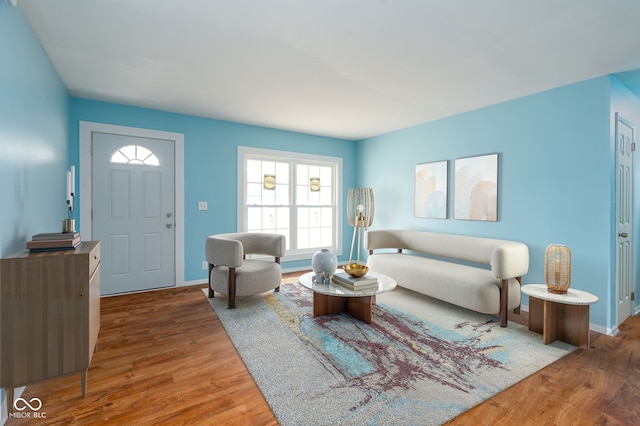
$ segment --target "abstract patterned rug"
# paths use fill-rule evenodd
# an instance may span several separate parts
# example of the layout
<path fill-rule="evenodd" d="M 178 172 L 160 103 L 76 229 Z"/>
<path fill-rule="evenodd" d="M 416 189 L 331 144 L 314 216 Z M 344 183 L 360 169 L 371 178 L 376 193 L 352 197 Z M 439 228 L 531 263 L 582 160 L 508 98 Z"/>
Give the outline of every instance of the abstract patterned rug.
<path fill-rule="evenodd" d="M 443 423 L 572 351 L 575 347 L 559 342 L 545 346 L 540 336 L 515 323 L 510 323 L 508 328 L 500 328 L 497 317 L 479 314 L 428 298 L 400 288 L 379 296 L 373 311 L 372 324 L 366 324 L 345 314 L 312 318 L 312 292 L 297 284 L 285 283 L 279 293 L 271 292 L 237 299 L 237 309 L 226 309 L 226 296 L 220 296 L 209 300 L 260 389 L 282 425 L 423 425 Z"/>

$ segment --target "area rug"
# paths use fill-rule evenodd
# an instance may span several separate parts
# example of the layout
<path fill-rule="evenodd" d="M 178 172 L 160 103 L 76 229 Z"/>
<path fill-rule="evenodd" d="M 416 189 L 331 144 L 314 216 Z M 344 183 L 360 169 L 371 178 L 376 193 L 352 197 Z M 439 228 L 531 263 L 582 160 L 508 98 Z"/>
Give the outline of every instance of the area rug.
<path fill-rule="evenodd" d="M 254 296 L 237 298 L 236 309 L 227 309 L 227 296 L 217 296 L 209 301 L 280 423 L 286 425 L 416 425 L 442 424 L 572 351 L 575 347 L 559 342 L 544 346 L 540 334 L 530 333 L 526 327 L 510 322 L 508 328 L 501 328 L 497 317 L 479 314 L 428 298 L 400 288 L 379 296 L 373 311 L 372 324 L 366 324 L 345 313 L 312 318 L 312 292 L 295 283 L 284 283 L 279 293 L 269 292 Z"/>

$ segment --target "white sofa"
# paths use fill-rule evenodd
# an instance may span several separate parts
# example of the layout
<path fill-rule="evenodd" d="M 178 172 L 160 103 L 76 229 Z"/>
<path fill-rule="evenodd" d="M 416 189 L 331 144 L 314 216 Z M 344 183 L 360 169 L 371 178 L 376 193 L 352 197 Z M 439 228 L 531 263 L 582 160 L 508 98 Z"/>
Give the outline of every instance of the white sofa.
<path fill-rule="evenodd" d="M 528 247 L 522 243 L 504 240 L 412 230 L 370 230 L 365 233 L 364 244 L 369 253 L 367 263 L 371 271 L 385 274 L 395 279 L 399 286 L 475 311 L 488 314 L 499 314 L 501 327 L 507 327 L 507 310 L 512 309 L 518 314 L 520 306 L 520 291 L 521 277 L 528 272 L 529 262 L 529 254 Z"/>

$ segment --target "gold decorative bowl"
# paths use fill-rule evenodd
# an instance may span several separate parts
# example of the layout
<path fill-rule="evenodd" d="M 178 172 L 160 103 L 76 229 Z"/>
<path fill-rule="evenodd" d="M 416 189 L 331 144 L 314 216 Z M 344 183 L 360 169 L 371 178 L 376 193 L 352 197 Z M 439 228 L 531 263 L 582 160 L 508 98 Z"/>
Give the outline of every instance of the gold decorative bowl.
<path fill-rule="evenodd" d="M 344 271 L 348 274 L 354 277 L 361 277 L 367 273 L 369 268 L 365 265 L 356 263 L 352 263 L 343 266 Z"/>

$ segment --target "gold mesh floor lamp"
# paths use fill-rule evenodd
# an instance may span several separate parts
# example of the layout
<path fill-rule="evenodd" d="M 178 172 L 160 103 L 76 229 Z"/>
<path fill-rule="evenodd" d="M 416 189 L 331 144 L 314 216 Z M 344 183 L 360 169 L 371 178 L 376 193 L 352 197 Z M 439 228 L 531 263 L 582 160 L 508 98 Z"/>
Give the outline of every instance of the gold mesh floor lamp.
<path fill-rule="evenodd" d="M 360 263 L 360 248 L 363 228 L 365 231 L 372 225 L 374 214 L 374 200 L 372 188 L 350 188 L 348 192 L 347 209 L 348 224 L 354 227 L 349 262 L 344 268 L 347 273 L 353 276 L 363 276 L 368 270 L 367 266 Z M 353 261 L 353 254 L 357 235 L 357 259 L 355 263 Z"/>

